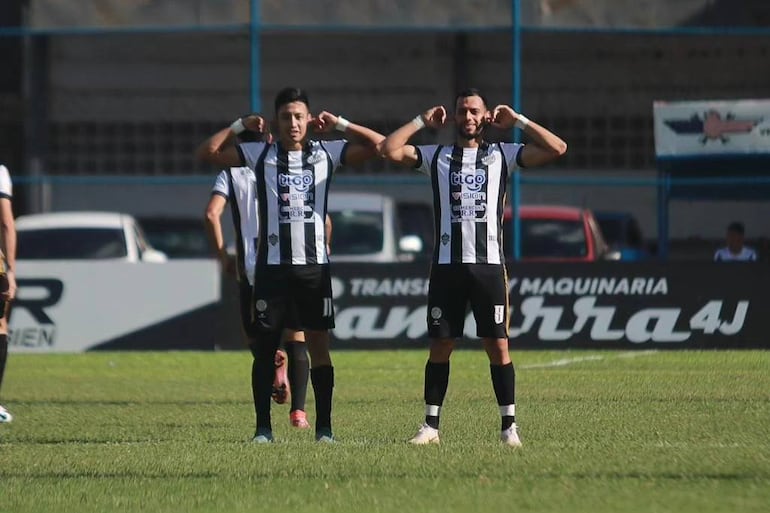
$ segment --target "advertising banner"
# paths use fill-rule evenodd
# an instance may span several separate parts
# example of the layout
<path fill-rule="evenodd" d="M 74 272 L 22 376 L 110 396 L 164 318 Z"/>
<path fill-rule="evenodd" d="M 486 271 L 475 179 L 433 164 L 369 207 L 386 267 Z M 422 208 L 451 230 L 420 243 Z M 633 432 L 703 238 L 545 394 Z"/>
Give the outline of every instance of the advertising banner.
<path fill-rule="evenodd" d="M 675 157 L 688 157 L 765 154 L 770 155 L 770 99 L 717 101 L 654 102 L 654 122 L 656 154 L 658 158 Z"/>
<path fill-rule="evenodd" d="M 606 263 L 578 264 L 512 264 L 509 269 L 511 348 L 518 349 L 611 348 L 657 348 L 680 349 L 703 348 L 770 348 L 770 267 L 763 264 L 693 263 Z M 11 315 L 9 345 L 14 352 L 76 352 L 95 350 L 244 349 L 246 345 L 238 312 L 237 287 L 222 279 L 215 260 L 173 261 L 164 264 L 100 263 L 19 263 L 19 293 Z M 332 268 L 333 298 L 336 326 L 332 333 L 333 349 L 413 348 L 427 346 L 427 301 L 429 267 L 428 263 L 366 264 L 333 264 Z M 465 347 L 477 347 L 474 317 L 469 312 L 465 324 Z"/>
<path fill-rule="evenodd" d="M 17 266 L 18 293 L 10 315 L 9 349 L 14 352 L 79 352 L 95 349 L 214 349 L 217 339 L 217 325 L 215 321 L 220 315 L 221 290 L 219 269 L 215 260 L 200 259 L 162 263 L 90 261 L 18 261 Z"/>
<path fill-rule="evenodd" d="M 549 349 L 574 348 L 726 348 L 770 347 L 768 336 L 770 304 L 770 269 L 761 264 L 669 263 L 607 263 L 589 264 L 515 264 L 509 267 L 511 347 Z M 336 316 L 335 347 L 406 347 L 424 345 L 427 341 L 426 306 L 428 268 L 417 264 L 336 266 L 333 273 Z M 465 334 L 470 340 L 476 338 L 474 317 L 470 313 L 466 319 Z"/>

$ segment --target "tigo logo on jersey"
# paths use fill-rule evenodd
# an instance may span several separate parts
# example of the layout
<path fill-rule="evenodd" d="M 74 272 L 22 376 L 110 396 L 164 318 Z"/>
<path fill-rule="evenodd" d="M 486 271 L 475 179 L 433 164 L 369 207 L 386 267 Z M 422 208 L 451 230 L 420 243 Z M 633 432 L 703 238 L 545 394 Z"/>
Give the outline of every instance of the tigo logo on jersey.
<path fill-rule="evenodd" d="M 482 169 L 476 169 L 474 174 L 455 172 L 450 173 L 450 181 L 452 185 L 464 185 L 470 190 L 475 191 L 479 191 L 486 182 L 486 172 Z"/>
<path fill-rule="evenodd" d="M 280 173 L 278 176 L 278 182 L 279 186 L 293 188 L 301 192 L 306 192 L 313 183 L 313 174 L 312 170 L 304 169 L 303 170 L 301 175 Z"/>

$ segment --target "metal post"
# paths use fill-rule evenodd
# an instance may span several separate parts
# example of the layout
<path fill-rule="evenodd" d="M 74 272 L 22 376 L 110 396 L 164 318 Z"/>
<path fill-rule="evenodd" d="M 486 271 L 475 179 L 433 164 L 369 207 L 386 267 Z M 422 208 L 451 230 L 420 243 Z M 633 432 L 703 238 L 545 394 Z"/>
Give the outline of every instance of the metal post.
<path fill-rule="evenodd" d="M 521 106 L 521 9 L 520 0 L 511 0 L 512 20 L 512 46 L 511 50 L 512 56 L 512 108 L 519 113 Z M 520 189 L 520 178 L 518 170 L 513 176 L 511 183 L 512 228 L 513 254 L 513 260 L 518 261 L 521 255 L 521 246 L 519 209 L 521 192 Z M 520 132 L 514 129 L 514 141 L 518 142 L 522 139 Z"/>
<path fill-rule="evenodd" d="M 250 106 L 251 112 L 261 112 L 260 81 L 260 41 L 261 11 L 260 0 L 250 0 L 250 23 L 249 30 L 250 52 Z"/>

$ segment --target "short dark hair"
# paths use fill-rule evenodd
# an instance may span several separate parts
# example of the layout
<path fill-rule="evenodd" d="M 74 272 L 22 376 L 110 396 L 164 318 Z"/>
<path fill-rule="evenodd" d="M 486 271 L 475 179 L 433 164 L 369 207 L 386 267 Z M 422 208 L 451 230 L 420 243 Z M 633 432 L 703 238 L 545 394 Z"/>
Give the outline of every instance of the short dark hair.
<path fill-rule="evenodd" d="M 294 87 L 287 87 L 278 92 L 275 98 L 274 107 L 276 113 L 283 105 L 294 102 L 303 102 L 309 109 L 310 105 L 307 93 L 302 89 Z"/>
<path fill-rule="evenodd" d="M 736 233 L 744 236 L 745 230 L 743 223 L 735 221 L 736 222 L 731 222 L 728 226 L 726 231 Z"/>
<path fill-rule="evenodd" d="M 488 104 L 487 100 L 485 96 L 479 89 L 475 88 L 468 88 L 458 92 L 455 98 L 454 105 L 456 106 L 457 102 L 459 99 L 473 96 L 477 96 L 481 98 L 484 105 L 484 107 L 488 109 Z"/>

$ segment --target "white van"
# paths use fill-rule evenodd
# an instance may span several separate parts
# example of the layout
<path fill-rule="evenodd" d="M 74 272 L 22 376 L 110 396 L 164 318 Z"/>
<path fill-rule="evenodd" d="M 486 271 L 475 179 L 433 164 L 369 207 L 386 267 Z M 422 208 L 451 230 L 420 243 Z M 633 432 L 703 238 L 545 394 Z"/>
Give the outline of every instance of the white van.
<path fill-rule="evenodd" d="M 411 234 L 406 235 L 402 233 L 402 227 L 397 203 L 392 197 L 376 193 L 360 192 L 334 192 L 329 194 L 327 211 L 332 223 L 331 255 L 329 259 L 333 262 L 363 262 L 386 263 L 413 260 L 426 249 L 426 242 L 420 236 Z"/>
<path fill-rule="evenodd" d="M 26 215 L 20 216 L 15 220 L 17 235 L 17 260 L 112 260 L 134 262 L 166 262 L 166 255 L 150 246 L 137 222 L 131 215 L 114 212 L 62 212 Z"/>

